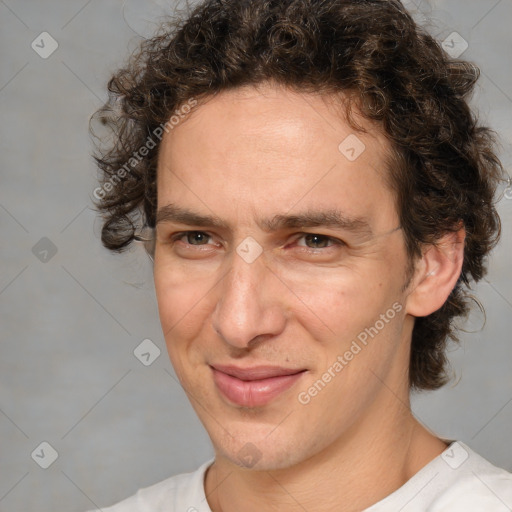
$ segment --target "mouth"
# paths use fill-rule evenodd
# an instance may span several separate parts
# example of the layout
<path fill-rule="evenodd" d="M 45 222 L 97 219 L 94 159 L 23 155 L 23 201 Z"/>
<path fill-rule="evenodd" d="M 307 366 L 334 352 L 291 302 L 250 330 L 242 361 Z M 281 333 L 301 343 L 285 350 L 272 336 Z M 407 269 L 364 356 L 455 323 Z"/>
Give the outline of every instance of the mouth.
<path fill-rule="evenodd" d="M 257 407 L 265 405 L 283 393 L 295 384 L 307 370 L 303 369 L 294 369 L 271 366 L 243 367 L 215 365 L 211 367 L 215 384 L 218 390 L 229 402 L 242 407 Z"/>

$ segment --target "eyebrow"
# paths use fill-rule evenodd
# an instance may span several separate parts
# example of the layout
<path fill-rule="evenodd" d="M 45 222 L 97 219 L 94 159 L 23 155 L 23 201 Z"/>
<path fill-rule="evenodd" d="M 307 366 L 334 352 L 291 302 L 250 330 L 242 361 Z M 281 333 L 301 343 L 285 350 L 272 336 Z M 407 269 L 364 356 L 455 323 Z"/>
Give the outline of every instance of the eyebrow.
<path fill-rule="evenodd" d="M 330 209 L 317 211 L 312 209 L 292 215 L 277 214 L 268 219 L 261 219 L 257 223 L 260 228 L 267 232 L 273 232 L 285 229 L 312 227 L 325 227 L 369 235 L 373 234 L 368 220 L 363 217 L 350 217 L 335 209 Z M 200 227 L 216 227 L 228 230 L 230 225 L 215 215 L 204 215 L 173 204 L 168 204 L 158 209 L 156 217 L 156 224 L 167 222 L 171 222 Z"/>
<path fill-rule="evenodd" d="M 319 226 L 371 235 L 372 231 L 367 220 L 361 217 L 349 217 L 333 209 L 319 211 L 309 210 L 293 215 L 276 215 L 270 219 L 264 220 L 260 223 L 260 227 L 269 232 L 275 231 L 288 228 L 317 227 Z"/>
<path fill-rule="evenodd" d="M 200 214 L 186 208 L 180 207 L 173 204 L 168 204 L 158 209 L 156 216 L 156 224 L 167 222 L 172 222 L 184 224 L 192 226 L 207 227 L 220 227 L 228 230 L 229 225 L 216 216 Z"/>

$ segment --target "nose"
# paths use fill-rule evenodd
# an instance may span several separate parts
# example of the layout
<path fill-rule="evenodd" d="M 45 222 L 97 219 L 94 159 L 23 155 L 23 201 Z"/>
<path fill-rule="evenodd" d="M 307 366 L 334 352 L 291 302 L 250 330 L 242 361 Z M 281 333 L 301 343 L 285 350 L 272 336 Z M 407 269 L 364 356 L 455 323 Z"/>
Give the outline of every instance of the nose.
<path fill-rule="evenodd" d="M 235 252 L 230 263 L 231 267 L 217 287 L 218 299 L 212 317 L 213 327 L 225 343 L 233 347 L 241 349 L 249 348 L 260 341 L 279 335 L 284 329 L 286 321 L 285 309 L 282 304 L 283 290 L 278 290 L 282 285 L 279 280 L 265 264 L 263 254 L 255 261 L 248 263 Z"/>

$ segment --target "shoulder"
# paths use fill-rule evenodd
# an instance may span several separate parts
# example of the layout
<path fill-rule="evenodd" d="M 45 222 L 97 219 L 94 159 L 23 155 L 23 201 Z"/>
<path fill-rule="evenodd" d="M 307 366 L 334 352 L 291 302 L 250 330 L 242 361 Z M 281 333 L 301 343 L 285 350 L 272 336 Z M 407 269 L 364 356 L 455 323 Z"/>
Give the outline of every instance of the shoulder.
<path fill-rule="evenodd" d="M 401 487 L 386 498 L 365 510 L 365 512 L 427 512 L 467 512 L 474 511 L 497 512 L 510 512 L 512 508 L 512 474 L 504 469 L 495 466 L 460 441 L 451 441 L 445 451 L 429 463 Z"/>
<path fill-rule="evenodd" d="M 447 485 L 432 502 L 430 510 L 434 512 L 445 510 L 455 511 L 482 510 L 489 512 L 507 511 L 512 509 L 512 474 L 504 469 L 497 467 L 474 451 L 462 442 L 455 442 L 440 456 L 446 464 L 438 476 L 446 481 Z"/>
<path fill-rule="evenodd" d="M 104 512 L 171 512 L 175 510 L 182 512 L 209 512 L 210 510 L 206 501 L 204 490 L 204 476 L 208 467 L 212 464 L 213 460 L 206 462 L 195 471 L 174 476 L 153 485 L 138 490 L 136 494 L 110 507 L 100 509 Z"/>

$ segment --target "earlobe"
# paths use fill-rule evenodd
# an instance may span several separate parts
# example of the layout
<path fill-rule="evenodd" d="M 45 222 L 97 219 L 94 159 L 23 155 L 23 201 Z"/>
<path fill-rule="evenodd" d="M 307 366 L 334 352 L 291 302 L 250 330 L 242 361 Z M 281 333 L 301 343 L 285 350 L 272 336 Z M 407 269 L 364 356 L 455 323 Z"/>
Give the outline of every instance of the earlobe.
<path fill-rule="evenodd" d="M 464 245 L 466 233 L 463 226 L 458 231 L 446 233 L 436 244 L 426 247 L 421 259 L 417 263 L 415 273 L 409 287 L 410 291 L 406 303 L 406 312 L 411 315 L 417 317 L 427 316 L 442 307 L 456 284 L 461 272 L 464 256 Z"/>

